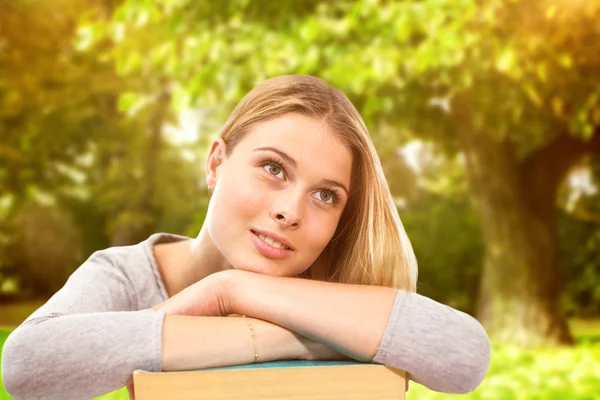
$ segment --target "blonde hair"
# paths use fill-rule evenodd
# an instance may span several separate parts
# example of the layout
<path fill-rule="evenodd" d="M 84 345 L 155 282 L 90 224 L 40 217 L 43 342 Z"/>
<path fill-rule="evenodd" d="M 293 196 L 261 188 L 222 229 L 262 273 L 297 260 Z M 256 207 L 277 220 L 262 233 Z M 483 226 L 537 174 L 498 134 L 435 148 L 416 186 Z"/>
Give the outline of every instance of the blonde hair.
<path fill-rule="evenodd" d="M 344 94 L 317 78 L 310 76 L 294 75 L 276 77 L 263 81 L 247 94 L 235 108 L 222 128 L 219 135 L 227 145 L 228 155 L 254 124 L 293 112 L 320 119 L 352 150 L 353 157 L 351 193 L 333 238 L 313 265 L 324 268 L 328 281 L 333 282 L 386 286 L 415 292 L 418 272 L 417 262 L 412 247 L 401 222 L 377 153 L 364 122 L 356 109 Z M 306 276 L 310 278 L 310 270 Z"/>

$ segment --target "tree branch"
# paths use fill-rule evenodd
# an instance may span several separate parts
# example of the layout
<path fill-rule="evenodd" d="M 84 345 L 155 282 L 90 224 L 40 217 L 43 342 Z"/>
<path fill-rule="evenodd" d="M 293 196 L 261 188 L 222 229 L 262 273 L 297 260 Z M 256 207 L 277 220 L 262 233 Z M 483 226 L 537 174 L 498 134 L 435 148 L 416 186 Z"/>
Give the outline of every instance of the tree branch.
<path fill-rule="evenodd" d="M 533 154 L 523 162 L 523 167 L 528 168 L 539 165 L 548 166 L 548 164 L 554 164 L 562 170 L 564 169 L 568 170 L 572 164 L 578 160 L 582 156 L 587 153 L 600 153 L 600 126 L 597 126 L 591 139 L 587 141 L 583 141 L 573 137 L 567 133 L 562 133 L 553 141 Z"/>
<path fill-rule="evenodd" d="M 549 196 L 555 198 L 557 188 L 562 180 L 569 170 L 583 155 L 593 153 L 600 153 L 600 125 L 595 130 L 594 134 L 590 140 L 584 141 L 573 137 L 567 133 L 562 133 L 552 142 L 537 151 L 521 163 L 521 169 L 526 187 L 525 190 L 535 193 L 537 198 Z"/>

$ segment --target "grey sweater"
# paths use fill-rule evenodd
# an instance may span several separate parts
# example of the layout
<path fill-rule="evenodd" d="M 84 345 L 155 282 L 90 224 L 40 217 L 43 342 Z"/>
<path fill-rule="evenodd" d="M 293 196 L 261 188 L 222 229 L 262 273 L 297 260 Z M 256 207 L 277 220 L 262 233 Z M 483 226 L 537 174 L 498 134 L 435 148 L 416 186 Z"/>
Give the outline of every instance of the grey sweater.
<path fill-rule="evenodd" d="M 186 237 L 158 232 L 137 245 L 110 248 L 96 252 L 73 273 L 63 287 L 19 326 L 6 340 L 2 354 L 2 372 L 5 389 L 16 399 L 89 399 L 121 388 L 131 382 L 133 370 L 161 371 L 161 340 L 164 311 L 156 312 L 149 309 L 168 298 L 152 252 L 153 244 L 182 240 Z M 407 372 L 412 380 L 436 391 L 451 393 L 466 393 L 474 390 L 483 380 L 488 370 L 491 350 L 487 334 L 477 320 L 467 314 L 416 293 L 398 290 L 389 321 L 373 362 L 401 369 Z"/>

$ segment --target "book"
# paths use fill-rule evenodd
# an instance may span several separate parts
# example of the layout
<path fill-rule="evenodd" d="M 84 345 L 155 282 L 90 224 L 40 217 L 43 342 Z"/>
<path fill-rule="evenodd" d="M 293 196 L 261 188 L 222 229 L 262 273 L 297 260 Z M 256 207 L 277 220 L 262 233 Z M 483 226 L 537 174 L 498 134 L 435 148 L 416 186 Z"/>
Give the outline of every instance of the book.
<path fill-rule="evenodd" d="M 327 361 L 284 360 L 270 362 L 196 370 L 169 372 L 151 372 L 136 370 L 133 375 L 135 400 L 189 400 L 193 399 L 220 400 L 315 400 L 355 399 L 376 400 L 404 400 L 407 388 L 404 371 L 378 364 L 349 361 Z"/>

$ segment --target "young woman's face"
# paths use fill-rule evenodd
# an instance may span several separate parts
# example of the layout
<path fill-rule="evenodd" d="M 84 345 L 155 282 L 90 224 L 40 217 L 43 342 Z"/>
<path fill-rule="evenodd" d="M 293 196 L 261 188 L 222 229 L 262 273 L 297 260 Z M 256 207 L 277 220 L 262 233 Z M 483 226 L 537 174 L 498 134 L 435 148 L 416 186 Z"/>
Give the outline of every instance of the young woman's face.
<path fill-rule="evenodd" d="M 234 268 L 275 276 L 296 276 L 310 267 L 331 240 L 348 199 L 351 180 L 352 154 L 349 148 L 336 138 L 327 125 L 319 120 L 298 114 L 292 113 L 256 125 L 237 143 L 229 157 L 225 156 L 225 145 L 220 138 L 212 146 L 208 164 L 207 179 L 214 192 L 211 199 L 207 216 L 208 231 L 215 245 Z"/>

